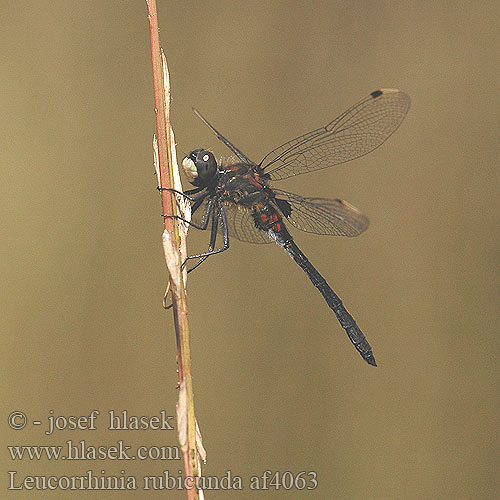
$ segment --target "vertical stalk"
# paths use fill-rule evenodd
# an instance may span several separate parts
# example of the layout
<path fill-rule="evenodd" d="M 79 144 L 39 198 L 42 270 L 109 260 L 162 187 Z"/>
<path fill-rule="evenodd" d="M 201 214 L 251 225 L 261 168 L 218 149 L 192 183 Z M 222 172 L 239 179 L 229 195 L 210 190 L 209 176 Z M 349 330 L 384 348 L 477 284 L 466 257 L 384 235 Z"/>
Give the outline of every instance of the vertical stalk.
<path fill-rule="evenodd" d="M 185 286 L 181 266 L 182 262 L 180 252 L 182 245 L 177 220 L 171 217 L 164 217 L 163 247 L 170 276 L 169 283 L 171 292 L 177 345 L 177 360 L 179 380 L 179 400 L 177 410 L 177 421 L 179 438 L 183 459 L 187 499 L 194 500 L 204 494 L 195 487 L 195 478 L 200 475 L 199 454 L 202 450 L 197 450 L 197 437 L 192 382 L 189 335 Z M 160 47 L 156 0 L 146 0 L 150 33 L 157 134 L 157 170 L 160 188 L 180 188 L 173 183 L 179 174 L 172 169 L 177 168 L 175 158 L 175 143 L 170 123 L 170 90 L 168 72 L 166 61 Z M 162 189 L 161 194 L 163 213 L 167 215 L 177 215 L 177 206 L 173 192 Z"/>

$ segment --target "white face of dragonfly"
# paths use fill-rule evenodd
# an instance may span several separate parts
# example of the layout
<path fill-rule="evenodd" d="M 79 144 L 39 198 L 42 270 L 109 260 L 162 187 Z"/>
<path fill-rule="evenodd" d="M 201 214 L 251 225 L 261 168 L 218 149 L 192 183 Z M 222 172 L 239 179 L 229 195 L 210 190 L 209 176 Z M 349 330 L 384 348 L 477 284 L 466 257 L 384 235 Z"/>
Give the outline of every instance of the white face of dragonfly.
<path fill-rule="evenodd" d="M 182 167 L 185 174 L 188 179 L 191 183 L 195 180 L 198 175 L 197 169 L 195 164 L 193 160 L 189 157 L 185 157 L 182 162 Z"/>

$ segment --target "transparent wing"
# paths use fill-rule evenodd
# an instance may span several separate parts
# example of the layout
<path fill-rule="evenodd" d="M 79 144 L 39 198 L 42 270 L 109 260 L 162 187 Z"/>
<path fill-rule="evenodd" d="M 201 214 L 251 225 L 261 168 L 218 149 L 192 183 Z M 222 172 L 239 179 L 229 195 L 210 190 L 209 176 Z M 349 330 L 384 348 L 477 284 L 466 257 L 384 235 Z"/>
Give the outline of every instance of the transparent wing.
<path fill-rule="evenodd" d="M 394 89 L 382 89 L 373 92 L 324 127 L 312 131 L 283 144 L 265 156 L 259 165 L 269 174 L 271 180 L 278 180 L 343 163 L 362 156 L 370 152 L 379 146 L 398 128 L 408 111 L 410 104 L 410 99 L 404 92 Z"/>
<path fill-rule="evenodd" d="M 254 221 L 250 211 L 242 207 L 237 206 L 233 204 L 225 203 L 224 207 L 226 214 L 228 225 L 229 235 L 234 237 L 241 241 L 250 243 L 263 244 L 271 243 L 272 241 L 265 231 L 260 230 L 255 227 Z M 219 232 L 222 232 L 222 228 L 219 226 Z"/>
<path fill-rule="evenodd" d="M 252 165 L 256 164 L 253 162 L 242 152 L 227 139 L 212 126 L 208 121 L 195 107 L 192 108 L 195 113 L 202 121 L 216 136 L 222 142 L 244 163 Z"/>
<path fill-rule="evenodd" d="M 354 207 L 347 202 L 339 199 L 308 198 L 292 193 L 273 188 L 276 198 L 276 203 L 284 215 L 286 220 L 302 231 L 323 235 L 327 235 L 346 236 L 350 237 L 357 236 L 366 230 L 369 225 L 369 220 Z M 287 206 L 282 200 L 286 200 Z"/>
<path fill-rule="evenodd" d="M 242 207 L 239 207 L 231 203 L 225 203 L 224 208 L 226 215 L 229 236 L 244 242 L 263 244 L 273 242 L 265 232 L 256 228 L 250 211 Z M 192 215 L 192 222 L 199 226 L 203 223 L 209 200 L 209 198 L 205 198 L 199 207 Z M 218 231 L 219 234 L 223 234 L 224 230 L 219 220 Z M 213 208 L 210 212 L 209 217 L 213 217 Z M 209 223 L 208 228 L 211 227 Z"/>

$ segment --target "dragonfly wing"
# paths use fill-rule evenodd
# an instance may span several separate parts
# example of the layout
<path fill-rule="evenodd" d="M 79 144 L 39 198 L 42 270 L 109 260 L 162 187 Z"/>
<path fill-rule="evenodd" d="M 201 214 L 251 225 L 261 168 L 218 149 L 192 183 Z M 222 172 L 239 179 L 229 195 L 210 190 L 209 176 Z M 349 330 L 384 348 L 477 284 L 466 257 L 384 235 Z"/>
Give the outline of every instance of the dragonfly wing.
<path fill-rule="evenodd" d="M 289 192 L 273 188 L 276 198 L 276 204 L 289 222 L 299 229 L 306 232 L 324 235 L 346 236 L 350 237 L 357 236 L 366 230 L 369 225 L 369 220 L 354 207 L 347 202 L 339 199 L 308 198 Z"/>
<path fill-rule="evenodd" d="M 248 209 L 226 202 L 223 206 L 226 216 L 229 236 L 244 242 L 263 244 L 272 242 L 267 233 L 256 228 L 251 213 Z M 191 221 L 198 226 L 202 226 L 206 219 L 207 207 L 209 203 L 210 197 L 206 197 L 199 205 L 193 213 Z M 218 228 L 218 233 L 223 235 L 224 229 L 222 225 L 222 221 L 219 221 Z M 213 217 L 214 208 L 209 211 L 208 218 Z M 207 223 L 208 230 L 212 226 Z"/>
<path fill-rule="evenodd" d="M 216 136 L 222 142 L 243 162 L 252 165 L 256 165 L 250 159 L 227 139 L 213 127 L 203 115 L 196 109 L 192 108 L 195 113 L 202 121 Z"/>
<path fill-rule="evenodd" d="M 373 92 L 350 108 L 334 120 L 323 127 L 312 131 L 287 142 L 270 152 L 259 164 L 266 172 L 272 180 L 278 180 L 343 163 L 367 154 L 378 147 L 398 128 L 408 111 L 410 104 L 410 99 L 404 92 L 394 89 L 382 89 Z"/>
<path fill-rule="evenodd" d="M 239 207 L 231 203 L 225 203 L 224 208 L 226 215 L 228 226 L 229 235 L 241 241 L 250 243 L 263 244 L 271 243 L 272 241 L 265 231 L 263 231 L 256 228 L 251 212 L 247 208 Z M 223 228 L 219 224 L 219 232 L 223 232 Z"/>

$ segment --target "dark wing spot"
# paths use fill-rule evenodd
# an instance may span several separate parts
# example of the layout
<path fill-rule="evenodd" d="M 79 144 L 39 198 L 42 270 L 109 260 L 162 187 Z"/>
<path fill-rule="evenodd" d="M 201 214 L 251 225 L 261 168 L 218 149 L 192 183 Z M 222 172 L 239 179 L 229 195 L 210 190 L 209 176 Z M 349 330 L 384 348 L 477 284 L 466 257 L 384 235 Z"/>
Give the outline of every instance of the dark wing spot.
<path fill-rule="evenodd" d="M 374 98 L 376 98 L 383 94 L 382 90 L 375 90 L 377 91 L 373 91 L 370 95 Z"/>
<path fill-rule="evenodd" d="M 292 210 L 290 203 L 288 201 L 281 199 L 275 198 L 275 200 L 276 204 L 285 217 L 288 218 L 290 217 Z"/>

